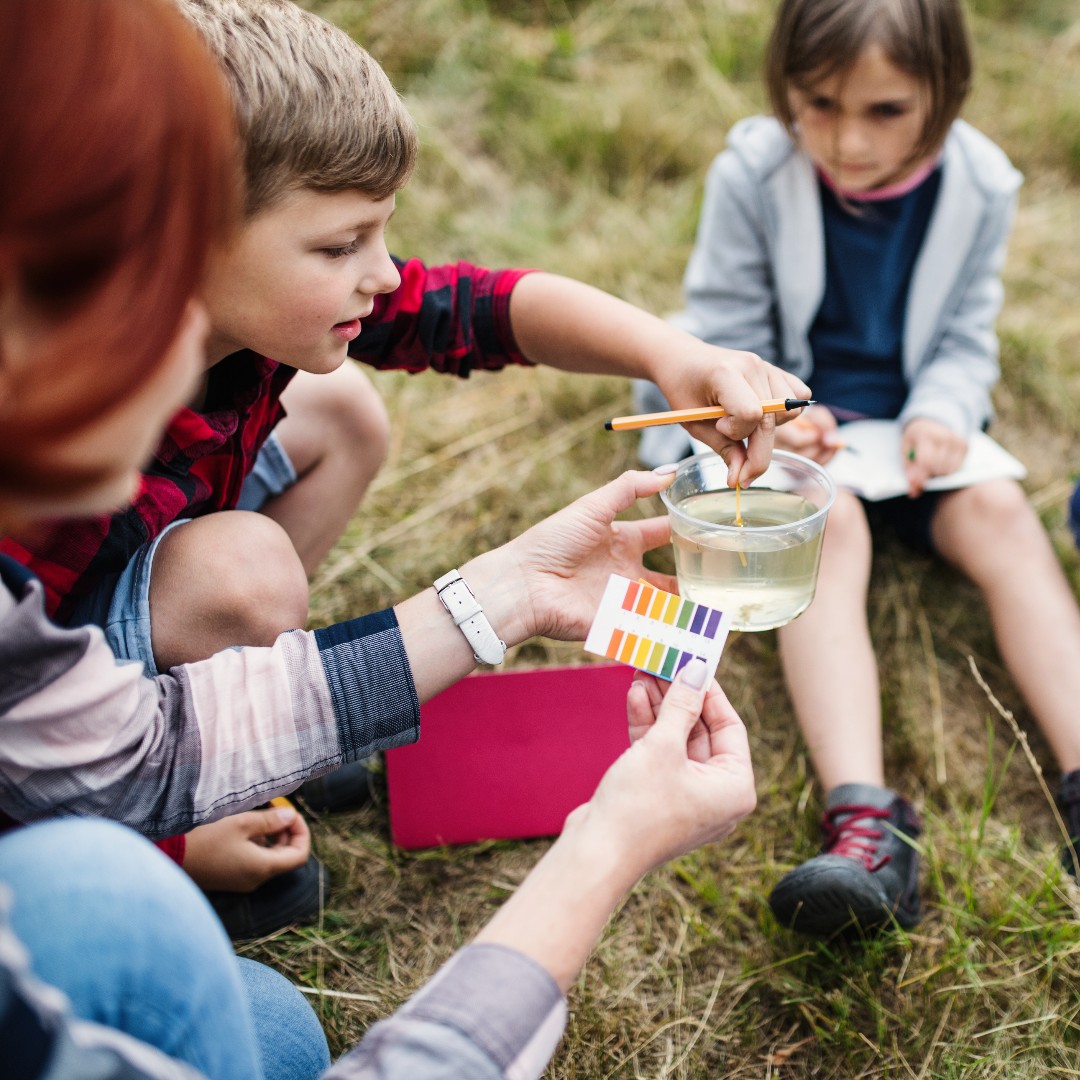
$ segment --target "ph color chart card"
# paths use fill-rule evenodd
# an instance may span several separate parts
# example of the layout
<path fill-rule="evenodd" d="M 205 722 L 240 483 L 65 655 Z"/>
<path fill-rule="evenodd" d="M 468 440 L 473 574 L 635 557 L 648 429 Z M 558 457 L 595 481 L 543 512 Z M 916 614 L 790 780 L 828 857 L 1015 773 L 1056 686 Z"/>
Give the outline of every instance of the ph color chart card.
<path fill-rule="evenodd" d="M 646 583 L 611 575 L 584 646 L 588 652 L 623 663 L 670 681 L 691 658 L 698 657 L 704 660 L 710 671 L 715 672 L 725 644 L 732 615 L 660 590 Z"/>

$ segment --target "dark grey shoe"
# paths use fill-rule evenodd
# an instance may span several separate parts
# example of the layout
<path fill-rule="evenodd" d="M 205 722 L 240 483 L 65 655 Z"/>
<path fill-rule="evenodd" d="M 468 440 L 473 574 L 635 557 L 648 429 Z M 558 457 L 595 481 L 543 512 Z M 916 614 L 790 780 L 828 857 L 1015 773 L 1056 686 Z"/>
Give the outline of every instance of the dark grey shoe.
<path fill-rule="evenodd" d="M 314 855 L 310 855 L 306 864 L 271 879 L 249 893 L 204 890 L 206 896 L 233 941 L 244 941 L 266 936 L 292 925 L 304 925 L 316 921 L 324 904 L 330 880 L 325 869 Z"/>
<path fill-rule="evenodd" d="M 839 786 L 829 794 L 822 822 L 824 837 L 822 853 L 787 873 L 774 888 L 768 901 L 779 923 L 803 933 L 827 936 L 846 930 L 856 931 L 877 928 L 895 922 L 906 929 L 916 925 L 921 915 L 918 891 L 918 851 L 907 839 L 919 836 L 921 826 L 911 805 L 892 791 L 872 785 L 852 784 Z"/>
<path fill-rule="evenodd" d="M 330 773 L 305 781 L 293 794 L 300 799 L 305 807 L 317 813 L 330 813 L 358 809 L 368 804 L 372 799 L 378 754 L 351 762 Z"/>
<path fill-rule="evenodd" d="M 1075 878 L 1077 874 L 1077 866 L 1080 859 L 1080 768 L 1063 775 L 1060 785 L 1057 800 L 1058 806 L 1069 833 L 1069 843 L 1063 844 L 1061 857 L 1063 866 Z"/>

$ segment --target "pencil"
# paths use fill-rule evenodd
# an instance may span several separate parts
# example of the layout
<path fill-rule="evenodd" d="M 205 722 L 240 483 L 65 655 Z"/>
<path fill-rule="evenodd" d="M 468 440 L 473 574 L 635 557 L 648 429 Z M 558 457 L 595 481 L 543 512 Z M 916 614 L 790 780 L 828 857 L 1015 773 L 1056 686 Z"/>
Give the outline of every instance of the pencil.
<path fill-rule="evenodd" d="M 612 431 L 631 430 L 655 426 L 721 418 L 729 414 L 722 406 L 705 406 L 696 408 L 619 417 L 605 422 L 605 428 Z M 812 399 L 800 399 L 788 398 L 767 400 L 760 403 L 764 412 L 771 413 L 788 411 L 808 406 L 814 403 Z"/>

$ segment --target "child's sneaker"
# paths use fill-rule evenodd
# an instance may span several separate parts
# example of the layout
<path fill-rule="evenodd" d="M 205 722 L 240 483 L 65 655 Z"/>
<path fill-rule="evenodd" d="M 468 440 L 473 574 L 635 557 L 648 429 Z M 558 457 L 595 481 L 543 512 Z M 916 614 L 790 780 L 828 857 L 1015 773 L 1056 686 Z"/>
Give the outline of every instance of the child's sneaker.
<path fill-rule="evenodd" d="M 920 835 L 919 821 L 909 802 L 887 789 L 865 784 L 847 784 L 830 791 L 822 821 L 824 837 L 822 853 L 787 873 L 771 892 L 770 905 L 780 924 L 805 933 L 827 936 L 845 929 L 871 929 L 894 921 L 906 929 L 915 926 L 920 917 L 917 849 L 905 839 Z"/>
<path fill-rule="evenodd" d="M 272 878 L 249 893 L 204 890 L 206 896 L 233 941 L 245 941 L 267 936 L 292 925 L 304 925 L 316 921 L 324 905 L 329 886 L 329 875 L 313 854 L 304 865 Z"/>
<path fill-rule="evenodd" d="M 317 813 L 331 813 L 358 809 L 368 804 L 372 799 L 379 755 L 375 753 L 367 758 L 351 762 L 330 773 L 304 782 L 294 793 L 306 808 Z"/>
<path fill-rule="evenodd" d="M 1075 878 L 1077 874 L 1077 862 L 1080 858 L 1080 768 L 1063 775 L 1059 789 L 1057 801 L 1063 819 L 1068 829 L 1070 840 L 1062 847 L 1062 863 L 1066 870 Z"/>

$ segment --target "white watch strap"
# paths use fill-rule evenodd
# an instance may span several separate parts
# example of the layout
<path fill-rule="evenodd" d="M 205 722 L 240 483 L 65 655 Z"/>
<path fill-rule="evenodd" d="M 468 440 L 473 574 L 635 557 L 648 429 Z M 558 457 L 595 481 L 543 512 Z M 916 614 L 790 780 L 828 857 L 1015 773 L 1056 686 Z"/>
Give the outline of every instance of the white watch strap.
<path fill-rule="evenodd" d="M 507 647 L 495 632 L 471 590 L 457 569 L 453 569 L 436 580 L 433 585 L 440 600 L 466 638 L 478 662 L 493 665 L 501 663 Z"/>

